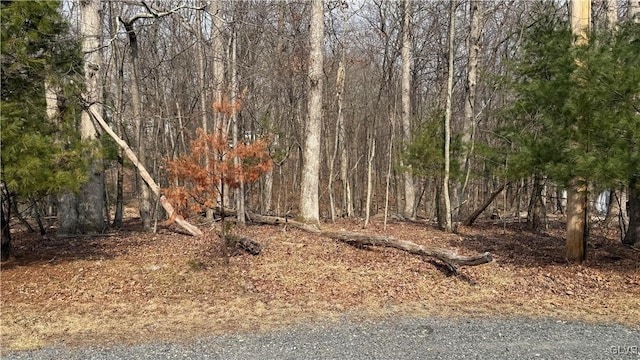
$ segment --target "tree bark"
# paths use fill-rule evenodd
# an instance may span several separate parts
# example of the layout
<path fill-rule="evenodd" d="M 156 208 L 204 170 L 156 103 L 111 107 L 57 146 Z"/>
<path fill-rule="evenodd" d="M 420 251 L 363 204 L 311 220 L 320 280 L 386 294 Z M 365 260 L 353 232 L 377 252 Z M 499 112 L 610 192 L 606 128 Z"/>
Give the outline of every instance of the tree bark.
<path fill-rule="evenodd" d="M 104 216 L 105 190 L 103 163 L 101 157 L 95 154 L 86 154 L 92 160 L 88 167 L 87 182 L 82 185 L 80 191 L 77 195 L 69 192 L 61 196 L 59 203 L 59 213 L 61 220 L 59 224 L 58 233 L 62 235 L 75 234 L 99 233 L 103 231 L 106 225 Z M 81 23 L 82 47 L 84 59 L 85 91 L 83 95 L 86 102 L 95 105 L 97 111 L 102 113 L 102 103 L 103 99 L 102 82 L 103 63 L 101 46 L 102 30 L 102 2 L 97 0 L 85 0 L 80 2 L 82 19 Z M 80 135 L 82 140 L 98 146 L 97 138 L 98 132 L 89 114 L 84 110 L 80 117 Z"/>
<path fill-rule="evenodd" d="M 155 182 L 144 166 L 144 165 L 140 163 L 136 155 L 130 147 L 119 137 L 116 134 L 96 111 L 95 111 L 90 104 L 86 109 L 99 124 L 114 140 L 123 150 L 132 163 L 137 169 L 140 176 L 146 183 L 150 189 L 159 199 L 160 203 L 166 211 L 168 216 L 175 221 L 179 225 L 191 234 L 195 236 L 200 236 L 204 234 L 195 226 L 187 222 L 180 216 L 176 214 L 172 206 L 163 194 L 161 194 L 161 189 Z"/>
<path fill-rule="evenodd" d="M 456 271 L 459 266 L 474 266 L 491 262 L 493 256 L 488 252 L 471 256 L 463 256 L 458 254 L 451 250 L 420 245 L 406 240 L 396 239 L 392 237 L 372 236 L 360 233 L 344 231 L 326 231 L 320 230 L 316 227 L 308 224 L 298 222 L 279 217 L 265 216 L 254 214 L 249 214 L 252 221 L 264 224 L 277 225 L 288 225 L 308 232 L 356 246 L 374 246 L 395 248 L 413 254 L 425 257 L 431 257 L 439 260 L 445 263 L 452 271 Z"/>
<path fill-rule="evenodd" d="M 467 226 L 471 226 L 479 216 L 488 207 L 503 190 L 508 184 L 502 184 L 497 190 L 493 192 L 487 201 L 480 207 L 473 212 L 463 223 L 463 225 Z"/>
<path fill-rule="evenodd" d="M 447 89 L 447 95 L 445 109 L 444 131 L 445 135 L 444 148 L 444 168 L 443 191 L 445 210 L 445 232 L 452 232 L 451 205 L 449 190 L 450 166 L 451 121 L 452 113 L 454 62 L 455 50 L 454 46 L 455 30 L 455 16 L 457 1 L 451 1 L 450 6 L 448 53 L 448 66 Z"/>
<path fill-rule="evenodd" d="M 575 178 L 571 180 L 568 188 L 567 209 L 567 228 L 566 251 L 566 257 L 568 261 L 576 261 L 580 262 L 586 258 L 586 249 L 585 238 L 587 189 L 583 179 Z M 588 32 L 590 28 L 591 18 L 591 0 L 573 0 L 571 3 L 571 27 L 574 38 L 574 45 L 585 45 L 588 41 Z"/>
<path fill-rule="evenodd" d="M 458 216 L 464 214 L 463 209 L 467 199 L 467 186 L 470 175 L 471 167 L 470 160 L 474 150 L 475 122 L 475 114 L 478 59 L 480 50 L 480 38 L 482 34 L 482 1 L 478 0 L 472 0 L 470 3 L 470 31 L 467 44 L 468 52 L 467 75 L 466 84 L 464 112 L 464 119 L 461 133 L 461 141 L 462 149 L 460 161 L 464 175 L 464 179 L 458 191 L 457 202 L 457 212 Z"/>
<path fill-rule="evenodd" d="M 306 128 L 306 137 L 304 146 L 302 176 L 300 199 L 300 216 L 305 222 L 314 223 L 319 223 L 319 189 L 320 145 L 322 113 L 323 69 L 324 24 L 323 9 L 324 0 L 313 0 L 311 4 L 310 53 L 309 52 L 308 113 Z"/>
<path fill-rule="evenodd" d="M 367 188 L 366 195 L 365 214 L 365 218 L 364 227 L 366 228 L 368 225 L 371 213 L 371 204 L 373 189 L 373 162 L 375 155 L 376 142 L 375 135 L 375 130 L 371 130 L 370 146 L 369 153 L 367 169 Z"/>
<path fill-rule="evenodd" d="M 636 247 L 640 247 L 640 177 L 634 176 L 630 182 L 629 186 L 627 206 L 627 210 L 629 221 L 628 228 L 623 241 L 624 244 Z"/>
<path fill-rule="evenodd" d="M 582 262 L 586 257 L 586 242 L 585 240 L 586 212 L 587 187 L 578 180 L 574 180 L 569 186 L 567 192 L 567 228 L 566 251 L 566 257 L 568 261 L 575 262 Z"/>
<path fill-rule="evenodd" d="M 11 235 L 10 228 L 11 210 L 12 206 L 11 201 L 11 195 L 6 187 L 4 180 L 0 180 L 0 229 L 1 227 L 0 236 L 1 239 L 0 244 L 0 261 L 4 261 L 8 260 L 11 254 Z"/>
<path fill-rule="evenodd" d="M 402 65 L 401 85 L 402 89 L 402 120 L 403 140 L 404 146 L 408 146 L 411 142 L 412 135 L 411 132 L 411 69 L 413 60 L 411 50 L 412 46 L 410 34 L 411 24 L 411 0 L 403 0 L 403 12 L 402 45 L 401 49 Z M 414 220 L 416 216 L 416 208 L 415 201 L 416 199 L 413 175 L 409 165 L 409 169 L 403 172 L 405 203 L 404 201 L 404 217 Z"/>
<path fill-rule="evenodd" d="M 135 17 L 127 21 L 120 18 L 127 32 L 130 47 L 129 56 L 132 74 L 130 85 L 131 101 L 136 132 L 135 137 L 137 156 L 143 166 L 146 161 L 146 143 L 144 133 L 145 133 L 141 110 L 142 102 L 140 94 L 138 68 L 137 64 L 138 56 L 138 48 L 137 37 L 134 27 L 134 22 L 139 18 Z M 140 217 L 142 221 L 144 230 L 149 231 L 152 225 L 151 216 L 151 198 L 149 190 L 145 182 L 137 180 L 137 185 Z"/>

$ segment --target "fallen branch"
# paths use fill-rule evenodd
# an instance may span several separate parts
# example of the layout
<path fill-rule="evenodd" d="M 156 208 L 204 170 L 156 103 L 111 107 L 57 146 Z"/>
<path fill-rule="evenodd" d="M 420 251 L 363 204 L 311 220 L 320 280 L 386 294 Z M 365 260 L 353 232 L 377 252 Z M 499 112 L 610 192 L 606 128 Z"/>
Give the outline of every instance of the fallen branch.
<path fill-rule="evenodd" d="M 437 259 L 445 263 L 453 272 L 457 272 L 457 266 L 474 266 L 491 262 L 493 256 L 488 252 L 471 256 L 462 256 L 453 251 L 446 249 L 430 247 L 404 240 L 396 239 L 392 237 L 372 236 L 359 233 L 343 231 L 338 232 L 320 230 L 314 226 L 284 218 L 254 214 L 249 214 L 252 221 L 264 224 L 275 225 L 286 225 L 356 246 L 370 246 L 389 247 L 405 251 L 413 254 Z"/>
<path fill-rule="evenodd" d="M 137 169 L 141 177 L 157 197 L 159 197 L 161 204 L 167 213 L 170 219 L 172 219 L 179 225 L 191 234 L 195 236 L 201 236 L 203 234 L 199 228 L 189 223 L 180 216 L 175 214 L 175 211 L 172 206 L 163 194 L 161 194 L 161 189 L 155 182 L 144 166 L 139 161 L 135 154 L 125 141 L 122 140 L 109 126 L 104 120 L 101 115 L 97 113 L 90 105 L 86 110 L 114 140 L 124 151 L 127 156 Z"/>

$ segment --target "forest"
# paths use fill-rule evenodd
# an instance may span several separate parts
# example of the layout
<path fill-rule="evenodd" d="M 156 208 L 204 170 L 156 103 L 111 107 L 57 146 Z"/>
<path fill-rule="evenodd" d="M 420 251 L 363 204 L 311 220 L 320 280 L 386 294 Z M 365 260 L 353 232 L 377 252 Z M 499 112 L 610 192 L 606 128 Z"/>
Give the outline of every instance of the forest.
<path fill-rule="evenodd" d="M 302 248 L 331 252 L 331 260 L 344 255 L 361 262 L 380 261 L 405 270 L 424 258 L 446 274 L 453 274 L 469 285 L 487 280 L 479 265 L 498 266 L 504 249 L 524 263 L 550 260 L 553 266 L 575 266 L 598 283 L 600 263 L 611 260 L 622 278 L 616 286 L 630 286 L 629 297 L 637 296 L 640 226 L 640 3 L 629 0 L 524 1 L 520 0 L 389 1 L 385 0 L 208 0 L 69 0 L 36 2 L 2 1 L 1 198 L 2 243 L 3 295 L 17 294 L 19 265 L 111 259 L 130 252 L 118 246 L 131 246 L 167 255 L 181 250 L 167 250 L 173 238 L 191 257 L 180 265 L 195 273 L 217 267 L 200 258 L 205 252 L 215 264 L 236 261 L 252 270 L 250 254 L 271 258 L 276 250 L 301 255 Z M 329 240 L 318 249 L 312 240 L 295 245 L 295 236 L 276 244 L 277 229 Z M 242 288 L 251 292 L 268 291 L 269 283 L 253 283 Z M 160 273 L 165 265 L 151 265 L 143 271 Z M 540 248 L 522 243 L 542 237 Z M 379 247 L 385 256 L 361 251 Z M 122 281 L 135 289 L 141 279 Z M 404 266 L 397 249 L 411 259 Z M 547 272 L 532 264 L 543 281 Z M 576 280 L 558 270 L 569 285 Z M 605 246 L 616 254 L 601 255 Z"/>

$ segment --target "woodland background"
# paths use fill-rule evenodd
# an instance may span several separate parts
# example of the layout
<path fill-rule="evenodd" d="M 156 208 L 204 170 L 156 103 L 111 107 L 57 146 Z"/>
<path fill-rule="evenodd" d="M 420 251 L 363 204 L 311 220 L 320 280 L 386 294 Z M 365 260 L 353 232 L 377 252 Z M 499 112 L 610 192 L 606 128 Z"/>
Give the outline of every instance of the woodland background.
<path fill-rule="evenodd" d="M 257 182 L 237 181 L 226 194 L 217 183 L 211 186 L 209 209 L 229 205 L 242 214 L 247 210 L 280 216 L 291 215 L 312 223 L 346 217 L 368 217 L 377 214 L 410 220 L 429 219 L 450 232 L 475 210 L 489 203 L 493 217 L 525 219 L 532 229 L 542 227 L 550 214 L 565 214 L 567 188 L 588 197 L 588 209 L 619 225 L 621 239 L 628 233 L 627 196 L 631 190 L 630 204 L 637 204 L 637 125 L 620 137 L 629 151 L 620 157 L 621 176 L 585 178 L 585 172 L 602 170 L 581 167 L 579 159 L 565 158 L 563 175 L 546 168 L 540 152 L 531 152 L 538 163 L 518 157 L 533 148 L 504 132 L 506 126 L 537 137 L 555 132 L 544 124 L 555 110 L 561 120 L 563 109 L 539 103 L 541 118 L 535 112 L 509 112 L 523 97 L 508 79 L 520 76 L 511 63 L 520 61 L 535 34 L 530 31 L 541 23 L 575 25 L 570 14 L 587 5 L 588 21 L 580 25 L 594 33 L 631 21 L 638 10 L 637 1 L 543 2 L 537 1 L 356 1 L 352 2 L 244 1 L 115 1 L 105 2 L 85 0 L 46 4 L 56 25 L 44 46 L 32 46 L 33 58 L 66 59 L 56 64 L 28 63 L 42 81 L 15 87 L 47 95 L 40 101 L 10 103 L 17 91 L 3 93 L 3 229 L 8 231 L 10 216 L 57 220 L 58 235 L 104 232 L 108 226 L 121 227 L 125 206 L 138 208 L 144 229 L 152 230 L 165 218 L 159 194 L 137 175 L 136 166 L 142 165 L 163 190 L 184 184 L 168 176 L 167 162 L 190 153 L 198 129 L 222 134 L 230 148 L 268 138 L 267 152 L 272 164 Z M 88 105 L 101 114 L 111 129 L 133 149 L 139 162 L 132 163 L 88 113 Z M 3 87 L 21 76 L 7 53 L 23 51 L 7 38 L 3 50 Z M 10 10 L 23 5 L 23 22 L 27 11 L 43 11 L 35 5 L 3 4 L 3 26 L 13 26 Z M 42 134 L 42 142 L 31 146 L 23 134 Z M 38 107 L 37 116 L 20 113 L 31 106 Z M 612 196 L 602 197 L 599 210 L 594 203 L 604 189 Z M 637 228 L 636 211 L 630 211 L 631 229 Z M 605 160 L 609 157 L 596 152 L 587 156 Z M 536 149 L 555 143 L 551 136 Z M 583 126 L 558 123 L 556 129 Z M 572 162 L 583 172 L 570 172 Z M 53 159 L 43 160 L 44 153 L 55 154 Z M 638 239 L 627 236 L 626 242 L 633 245 Z M 637 122 L 637 111 L 626 117 Z M 589 127 L 589 137 L 601 136 Z M 30 36 L 28 20 L 22 31 Z M 564 94 L 549 92 L 560 99 Z"/>

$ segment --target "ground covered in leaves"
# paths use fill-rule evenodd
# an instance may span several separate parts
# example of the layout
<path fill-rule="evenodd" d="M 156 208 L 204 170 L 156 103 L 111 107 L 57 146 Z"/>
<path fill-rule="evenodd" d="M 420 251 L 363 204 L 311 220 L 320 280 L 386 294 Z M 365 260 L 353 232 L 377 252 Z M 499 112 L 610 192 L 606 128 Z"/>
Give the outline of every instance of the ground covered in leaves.
<path fill-rule="evenodd" d="M 489 251 L 495 256 L 491 264 L 460 268 L 460 275 L 451 275 L 446 268 L 434 261 L 392 249 L 372 248 L 361 249 L 294 229 L 271 226 L 251 226 L 233 231 L 261 242 L 265 250 L 258 256 L 227 250 L 217 235 L 217 228 L 205 227 L 206 236 L 198 238 L 183 235 L 172 229 L 161 229 L 155 234 L 140 233 L 134 221 L 118 232 L 109 236 L 66 239 L 48 238 L 22 233 L 14 234 L 15 258 L 1 265 L 1 349 L 31 349 L 51 345 L 78 345 L 147 342 L 158 340 L 176 341 L 225 332 L 266 330 L 301 322 L 398 316 L 504 317 L 523 316 L 624 324 L 637 327 L 640 316 L 640 251 L 621 246 L 614 233 L 595 229 L 591 234 L 588 259 L 582 264 L 567 264 L 564 260 L 564 245 L 561 223 L 557 228 L 535 233 L 521 230 L 519 225 L 486 224 L 470 228 L 461 228 L 459 234 L 446 234 L 429 225 L 391 222 L 384 231 L 382 223 L 374 221 L 366 230 L 359 221 L 343 220 L 336 224 L 324 224 L 326 228 L 390 236 L 426 245 L 447 248 L 469 255 Z"/>

